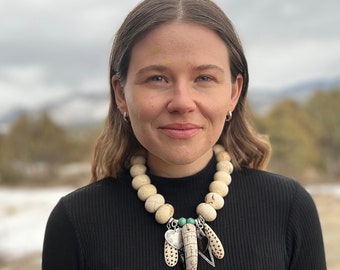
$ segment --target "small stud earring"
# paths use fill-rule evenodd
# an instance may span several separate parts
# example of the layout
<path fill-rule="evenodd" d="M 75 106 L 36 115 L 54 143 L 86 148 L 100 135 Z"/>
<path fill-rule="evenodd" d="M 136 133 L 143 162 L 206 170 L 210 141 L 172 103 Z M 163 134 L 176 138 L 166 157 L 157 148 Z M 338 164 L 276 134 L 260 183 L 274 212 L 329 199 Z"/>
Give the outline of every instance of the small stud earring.
<path fill-rule="evenodd" d="M 226 117 L 225 122 L 230 122 L 232 118 L 232 113 L 233 112 L 229 111 Z"/>
<path fill-rule="evenodd" d="M 129 121 L 128 117 L 127 112 L 123 112 L 123 118 L 125 122 L 129 122 Z"/>

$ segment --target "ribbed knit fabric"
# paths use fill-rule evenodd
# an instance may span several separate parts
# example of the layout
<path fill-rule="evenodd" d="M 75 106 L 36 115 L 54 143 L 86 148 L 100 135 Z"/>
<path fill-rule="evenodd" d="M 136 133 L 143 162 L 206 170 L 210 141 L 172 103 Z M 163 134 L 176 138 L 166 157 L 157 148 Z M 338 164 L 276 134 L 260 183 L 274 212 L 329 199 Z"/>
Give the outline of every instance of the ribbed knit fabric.
<path fill-rule="evenodd" d="M 296 181 L 277 175 L 261 171 L 244 168 L 233 173 L 229 193 L 225 199 L 225 206 L 218 212 L 217 219 L 209 224 L 220 238 L 225 248 L 225 257 L 221 260 L 216 260 L 216 269 L 241 270 L 326 270 L 323 242 L 318 215 L 314 204 L 309 194 Z M 82 188 L 62 198 L 51 214 L 46 229 L 43 253 L 42 270 L 71 270 L 80 269 L 94 270 L 133 269 L 152 270 L 171 269 L 165 265 L 163 254 L 165 226 L 156 223 L 154 215 L 146 212 L 144 205 L 137 197 L 131 186 L 131 177 L 127 171 L 116 179 L 108 178 Z M 195 175 L 178 179 L 170 179 L 151 176 L 152 182 L 167 201 L 175 207 L 175 218 L 184 217 L 196 217 L 195 209 L 198 204 L 203 201 L 215 171 L 216 161 L 214 157 L 205 169 Z M 200 257 L 198 269 L 214 269 Z M 174 269 L 181 269 L 179 263 Z"/>

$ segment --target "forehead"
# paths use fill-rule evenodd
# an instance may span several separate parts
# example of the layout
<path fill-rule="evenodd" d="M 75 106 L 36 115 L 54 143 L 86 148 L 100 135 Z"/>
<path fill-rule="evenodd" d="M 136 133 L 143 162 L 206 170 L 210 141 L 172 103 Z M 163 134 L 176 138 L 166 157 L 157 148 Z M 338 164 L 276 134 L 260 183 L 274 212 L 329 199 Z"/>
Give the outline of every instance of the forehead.
<path fill-rule="evenodd" d="M 228 50 L 225 43 L 214 31 L 203 25 L 192 23 L 187 23 L 174 22 L 163 24 L 150 31 L 136 42 L 132 49 L 131 60 L 136 57 L 151 57 L 171 55 L 171 56 L 188 57 L 191 55 L 196 55 L 201 54 L 200 58 L 208 57 L 208 56 L 220 58 L 224 60 L 228 60 Z"/>

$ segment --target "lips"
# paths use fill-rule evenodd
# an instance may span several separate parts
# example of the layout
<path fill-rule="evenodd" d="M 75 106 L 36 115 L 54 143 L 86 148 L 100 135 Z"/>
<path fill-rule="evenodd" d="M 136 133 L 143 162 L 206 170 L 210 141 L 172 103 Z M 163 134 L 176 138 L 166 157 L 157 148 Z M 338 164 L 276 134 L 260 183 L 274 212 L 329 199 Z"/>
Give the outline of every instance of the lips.
<path fill-rule="evenodd" d="M 189 123 L 174 123 L 172 124 L 171 124 L 160 127 L 160 130 L 168 136 L 177 139 L 187 139 L 192 137 L 198 133 L 202 128 L 199 126 L 195 124 Z"/>

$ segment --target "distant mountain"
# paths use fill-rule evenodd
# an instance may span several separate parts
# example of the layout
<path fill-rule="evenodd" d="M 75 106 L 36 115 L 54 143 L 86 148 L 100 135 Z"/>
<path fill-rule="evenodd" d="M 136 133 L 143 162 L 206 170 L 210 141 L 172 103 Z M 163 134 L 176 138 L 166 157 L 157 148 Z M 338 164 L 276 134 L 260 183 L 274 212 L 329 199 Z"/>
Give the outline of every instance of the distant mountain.
<path fill-rule="evenodd" d="M 64 126 L 83 126 L 95 124 L 99 122 L 103 122 L 106 116 L 108 111 L 109 103 L 110 98 L 108 93 L 99 92 L 93 93 L 84 93 L 82 94 L 78 92 L 77 94 L 70 95 L 67 97 L 54 103 L 50 104 L 43 109 L 49 111 L 53 119 L 59 123 Z"/>
<path fill-rule="evenodd" d="M 108 110 L 109 102 L 109 98 L 108 93 L 104 93 L 100 91 L 89 93 L 83 93 L 76 91 L 63 98 L 47 103 L 42 106 L 37 106 L 34 110 L 18 106 L 13 108 L 9 111 L 5 112 L 0 111 L 0 133 L 6 132 L 10 126 L 18 117 L 24 113 L 31 115 L 38 114 L 42 111 L 47 111 L 57 123 L 65 127 L 73 127 L 84 126 L 97 125 L 104 120 Z"/>
<path fill-rule="evenodd" d="M 75 91 L 66 97 L 44 105 L 33 110 L 28 110 L 27 108 L 19 107 L 13 108 L 9 111 L 5 112 L 0 112 L 0 131 L 5 132 L 14 120 L 22 113 L 34 114 L 45 110 L 49 112 L 53 119 L 63 126 L 67 127 L 84 126 L 97 125 L 103 122 L 107 114 L 109 102 L 109 94 L 101 91 L 90 93 L 83 93 L 79 91 Z M 266 89 L 267 90 L 254 89 L 250 89 L 249 94 L 249 101 L 252 109 L 256 112 L 264 113 L 280 100 L 289 98 L 301 102 L 309 98 L 317 90 L 327 91 L 336 88 L 340 88 L 340 77 L 332 80 L 319 80 L 311 81 L 276 90 Z"/>
<path fill-rule="evenodd" d="M 290 99 L 294 100 L 298 102 L 304 102 L 309 98 L 317 91 L 329 91 L 339 87 L 340 90 L 340 77 L 335 79 L 323 80 L 318 80 L 301 83 L 287 87 L 276 90 L 268 89 L 264 90 L 256 89 L 250 89 L 248 96 L 251 108 L 255 111 L 261 113 L 265 113 L 275 104 L 280 100 L 285 99 Z"/>

